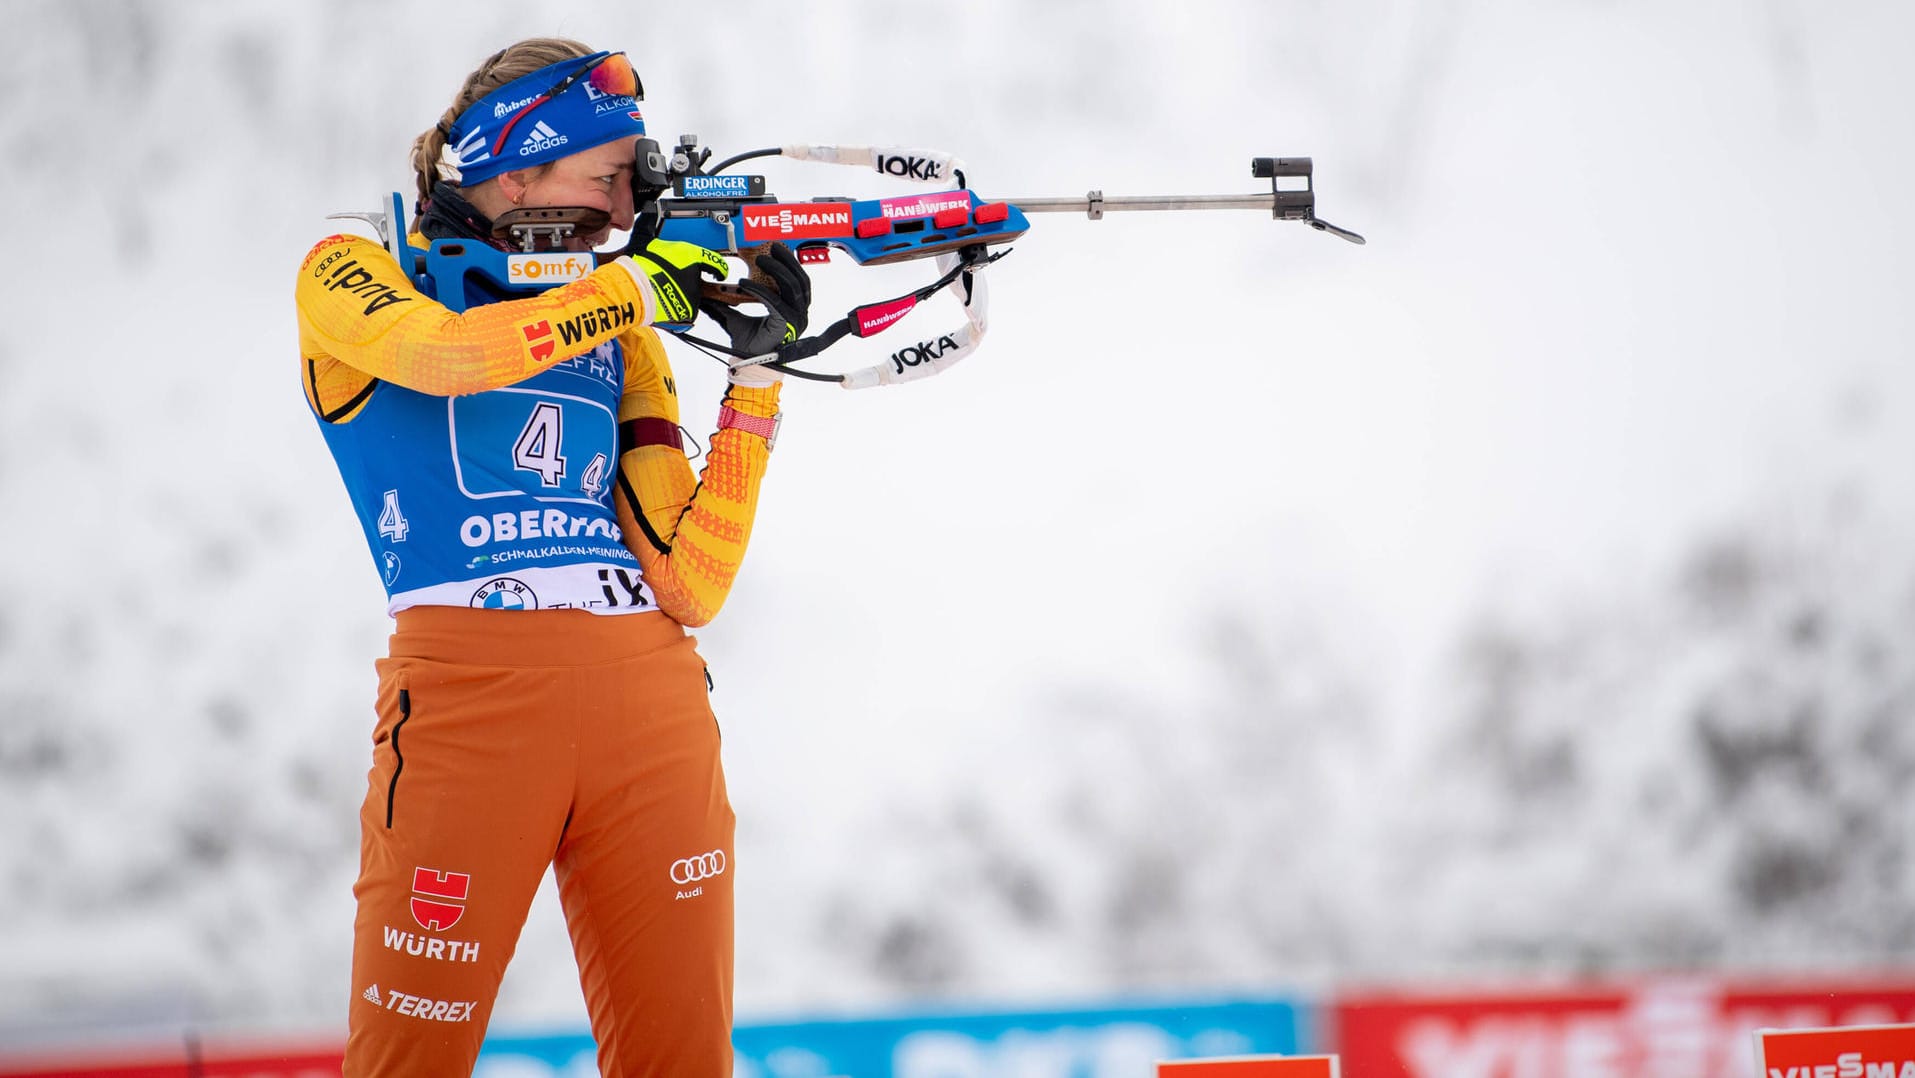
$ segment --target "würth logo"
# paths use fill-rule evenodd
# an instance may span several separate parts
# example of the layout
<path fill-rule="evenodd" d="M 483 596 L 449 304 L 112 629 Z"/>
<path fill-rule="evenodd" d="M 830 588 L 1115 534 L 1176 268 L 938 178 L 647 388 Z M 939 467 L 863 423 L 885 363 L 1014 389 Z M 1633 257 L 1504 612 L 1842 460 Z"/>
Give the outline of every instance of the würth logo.
<path fill-rule="evenodd" d="M 464 912 L 463 903 L 469 895 L 470 875 L 418 867 L 415 871 L 412 896 L 410 900 L 411 912 L 419 925 L 430 931 L 443 931 L 452 927 L 460 920 Z"/>
<path fill-rule="evenodd" d="M 550 358 L 556 349 L 556 343 L 553 339 L 553 332 L 549 320 L 542 320 L 535 323 L 520 326 L 521 330 L 526 340 L 530 356 L 535 361 L 543 361 Z"/>

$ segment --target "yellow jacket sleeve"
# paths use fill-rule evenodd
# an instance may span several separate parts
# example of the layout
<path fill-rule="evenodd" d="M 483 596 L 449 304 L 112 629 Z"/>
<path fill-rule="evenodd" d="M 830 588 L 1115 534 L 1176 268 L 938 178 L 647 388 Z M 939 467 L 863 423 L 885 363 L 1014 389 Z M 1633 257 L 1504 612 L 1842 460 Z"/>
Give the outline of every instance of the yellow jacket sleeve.
<path fill-rule="evenodd" d="M 320 242 L 304 260 L 295 289 L 303 379 L 313 408 L 330 422 L 351 418 L 376 379 L 421 392 L 446 396 L 474 393 L 513 384 L 651 321 L 649 290 L 620 262 L 601 267 L 580 280 L 526 298 L 487 304 L 457 314 L 419 291 L 385 247 L 361 236 L 335 235 Z"/>
<path fill-rule="evenodd" d="M 731 426 L 713 433 L 702 473 L 696 478 L 682 449 L 660 437 L 639 437 L 637 446 L 621 444 L 620 483 L 615 499 L 620 526 L 662 611 L 686 627 L 708 624 L 722 606 L 738 573 L 755 517 L 758 493 L 771 450 L 765 438 Z M 626 338 L 627 371 L 619 418 L 622 430 L 676 431 L 679 407 L 668 361 L 654 331 L 640 330 Z M 764 388 L 729 387 L 723 402 L 741 413 L 768 418 L 778 414 L 779 386 Z"/>

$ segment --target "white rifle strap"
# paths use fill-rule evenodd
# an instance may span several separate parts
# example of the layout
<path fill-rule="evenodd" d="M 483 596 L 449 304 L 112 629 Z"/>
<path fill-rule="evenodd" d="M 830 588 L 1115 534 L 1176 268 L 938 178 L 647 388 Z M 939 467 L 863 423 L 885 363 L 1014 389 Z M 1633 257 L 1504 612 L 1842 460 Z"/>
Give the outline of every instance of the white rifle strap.
<path fill-rule="evenodd" d="M 977 348 L 987 328 L 988 290 L 979 265 L 969 273 L 957 275 L 947 287 L 963 305 L 967 323 L 953 331 L 917 342 L 890 354 L 884 363 L 843 375 L 840 384 L 848 390 L 915 381 L 947 370 Z M 963 161 L 952 154 L 921 148 L 854 146 L 824 146 L 797 144 L 781 146 L 780 156 L 796 160 L 869 168 L 887 176 L 928 184 L 949 186 L 963 168 Z M 893 326 L 916 302 L 872 305 L 873 316 L 863 319 L 853 332 L 861 338 Z M 951 272 L 958 266 L 958 256 L 954 252 L 935 257 L 940 277 Z"/>
<path fill-rule="evenodd" d="M 853 146 L 817 146 L 800 144 L 781 146 L 780 155 L 791 159 L 869 168 L 888 176 L 928 184 L 949 185 L 964 166 L 959 158 L 940 151 L 916 148 Z"/>
<path fill-rule="evenodd" d="M 978 347 L 988 327 L 988 287 L 980 265 L 968 273 L 959 274 L 946 286 L 958 299 L 966 314 L 966 323 L 953 331 L 909 345 L 890 354 L 884 363 L 843 375 L 840 384 L 848 390 L 895 384 L 927 378 L 950 368 Z M 955 253 L 936 256 L 940 276 L 953 271 L 959 263 Z M 870 330 L 875 333 L 896 323 L 894 318 Z"/>

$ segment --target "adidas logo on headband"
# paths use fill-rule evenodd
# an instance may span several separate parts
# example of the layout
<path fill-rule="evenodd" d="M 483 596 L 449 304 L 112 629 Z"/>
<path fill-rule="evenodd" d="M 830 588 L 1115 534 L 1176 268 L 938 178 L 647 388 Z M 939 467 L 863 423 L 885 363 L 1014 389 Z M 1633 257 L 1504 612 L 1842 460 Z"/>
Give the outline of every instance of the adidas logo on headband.
<path fill-rule="evenodd" d="M 534 125 L 533 129 L 518 151 L 520 157 L 547 151 L 565 145 L 569 142 L 569 138 L 557 132 L 541 120 Z"/>

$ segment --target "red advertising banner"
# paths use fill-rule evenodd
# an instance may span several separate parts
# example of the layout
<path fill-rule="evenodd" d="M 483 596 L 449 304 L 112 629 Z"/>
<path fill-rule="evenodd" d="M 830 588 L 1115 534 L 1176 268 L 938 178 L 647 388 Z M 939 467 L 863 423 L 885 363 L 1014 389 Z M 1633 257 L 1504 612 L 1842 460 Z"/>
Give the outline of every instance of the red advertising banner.
<path fill-rule="evenodd" d="M 343 1061 L 344 1043 L 329 1046 L 309 1041 L 294 1045 L 238 1045 L 200 1048 L 181 1043 L 137 1049 L 79 1051 L 16 1057 L 0 1056 L 0 1078 L 339 1078 Z"/>
<path fill-rule="evenodd" d="M 745 241 L 754 241 L 839 238 L 853 236 L 853 213 L 849 202 L 812 202 L 808 203 L 748 204 L 741 207 L 740 214 Z"/>
<path fill-rule="evenodd" d="M 1815 1029 L 1782 1030 L 1760 1029 L 1755 1037 L 1758 1074 L 1765 1078 L 1915 1078 L 1915 1024 L 1904 1024 Z"/>
<path fill-rule="evenodd" d="M 1330 1055 L 1308 1056 L 1260 1056 L 1162 1062 L 1157 1065 L 1157 1078 L 1340 1078 L 1338 1058 Z"/>
<path fill-rule="evenodd" d="M 1755 1071 L 1751 1039 L 1756 1029 L 1875 1025 L 1915 1020 L 1915 979 L 1756 982 L 1666 978 L 1572 990 L 1342 993 L 1330 1010 L 1333 1042 L 1349 1074 L 1367 1078 L 1749 1078 Z M 1840 1078 L 1811 1072 L 1794 1078 Z"/>

